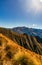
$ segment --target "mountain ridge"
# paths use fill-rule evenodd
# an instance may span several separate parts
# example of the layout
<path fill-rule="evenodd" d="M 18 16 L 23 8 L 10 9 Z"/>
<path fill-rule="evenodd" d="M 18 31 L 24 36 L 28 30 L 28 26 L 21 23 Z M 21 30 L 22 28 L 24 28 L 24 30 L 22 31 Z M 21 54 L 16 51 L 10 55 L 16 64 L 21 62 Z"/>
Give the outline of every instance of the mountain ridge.
<path fill-rule="evenodd" d="M 12 41 L 15 41 L 19 45 L 25 48 L 28 49 L 38 54 L 42 55 L 42 41 L 41 41 L 42 39 L 40 38 L 40 40 L 38 39 L 37 41 L 37 38 L 33 36 L 30 36 L 26 34 L 18 34 L 19 33 L 13 32 L 12 30 L 9 29 L 6 29 L 6 28 L 0 28 L 0 33 L 1 33 L 12 40 Z M 39 41 L 38 40 L 39 40 Z M 40 42 L 39 41 L 40 41 Z"/>
<path fill-rule="evenodd" d="M 12 31 L 16 32 L 20 34 L 26 33 L 26 34 L 34 36 L 38 36 L 42 38 L 42 29 L 31 28 L 25 27 L 14 27 L 13 29 L 12 27 Z"/>
<path fill-rule="evenodd" d="M 42 55 L 39 55 L 33 52 L 31 52 L 31 51 L 26 49 L 22 47 L 17 44 L 15 43 L 17 42 L 14 42 L 10 39 L 1 33 L 0 34 L 0 41 L 2 41 L 0 44 L 0 65 L 42 65 Z"/>

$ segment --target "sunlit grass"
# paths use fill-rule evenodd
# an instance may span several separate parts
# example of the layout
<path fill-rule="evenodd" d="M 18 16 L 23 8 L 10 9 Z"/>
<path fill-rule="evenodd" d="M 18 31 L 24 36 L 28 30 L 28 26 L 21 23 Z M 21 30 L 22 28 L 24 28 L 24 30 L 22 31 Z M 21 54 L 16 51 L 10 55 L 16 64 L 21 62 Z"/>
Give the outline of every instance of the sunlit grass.
<path fill-rule="evenodd" d="M 6 36 L 0 35 L 3 39 L 1 40 L 2 42 L 2 46 L 0 48 L 0 65 L 42 65 L 42 54 L 41 56 L 35 53 L 25 49 L 22 47 L 16 44 L 16 42 L 14 42 L 7 38 Z M 8 42 L 6 42 L 7 39 Z"/>

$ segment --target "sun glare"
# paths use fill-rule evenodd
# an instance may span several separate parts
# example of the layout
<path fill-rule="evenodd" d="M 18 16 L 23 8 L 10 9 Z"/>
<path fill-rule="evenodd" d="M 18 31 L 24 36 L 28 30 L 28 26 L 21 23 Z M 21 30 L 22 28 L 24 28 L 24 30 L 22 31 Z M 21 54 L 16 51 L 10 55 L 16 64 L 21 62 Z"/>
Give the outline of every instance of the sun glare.
<path fill-rule="evenodd" d="M 42 0 L 39 1 L 42 2 Z"/>

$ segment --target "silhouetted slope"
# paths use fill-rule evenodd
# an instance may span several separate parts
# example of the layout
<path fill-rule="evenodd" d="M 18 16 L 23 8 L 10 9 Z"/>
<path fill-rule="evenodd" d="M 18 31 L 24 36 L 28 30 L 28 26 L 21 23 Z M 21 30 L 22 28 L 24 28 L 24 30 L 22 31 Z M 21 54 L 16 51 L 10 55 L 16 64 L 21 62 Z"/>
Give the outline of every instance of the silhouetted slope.
<path fill-rule="evenodd" d="M 2 34 L 0 32 L 0 65 L 42 65 L 42 55 L 39 55 L 30 51 L 25 49 L 25 48 L 22 47 L 17 44 L 15 43 L 17 42 L 14 42 Z"/>
<path fill-rule="evenodd" d="M 37 41 L 40 43 L 42 43 L 42 38 L 41 38 L 38 36 L 36 36 Z"/>
<path fill-rule="evenodd" d="M 32 51 L 38 54 L 41 54 L 42 55 L 42 43 L 41 43 L 41 38 L 39 39 L 37 37 L 34 37 L 34 36 L 30 36 L 26 34 L 18 34 L 19 33 L 13 32 L 13 31 L 4 28 L 0 28 L 0 33 L 1 33 L 11 39 L 11 40 L 15 41 L 16 43 L 19 44 L 20 46 L 23 46 L 23 47 Z M 40 40 L 38 41 L 38 40 Z M 39 42 L 40 41 L 40 42 Z"/>

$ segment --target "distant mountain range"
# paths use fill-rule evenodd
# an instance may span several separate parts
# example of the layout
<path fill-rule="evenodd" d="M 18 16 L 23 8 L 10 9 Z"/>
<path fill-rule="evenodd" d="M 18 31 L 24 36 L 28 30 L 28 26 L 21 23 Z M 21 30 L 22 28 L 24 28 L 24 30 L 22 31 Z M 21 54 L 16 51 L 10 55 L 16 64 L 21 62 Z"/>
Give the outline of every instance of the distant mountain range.
<path fill-rule="evenodd" d="M 14 27 L 16 28 L 12 28 L 12 31 L 16 32 L 20 34 L 24 34 L 25 33 L 32 36 L 38 36 L 42 38 L 42 29 L 37 29 L 25 27 Z"/>

